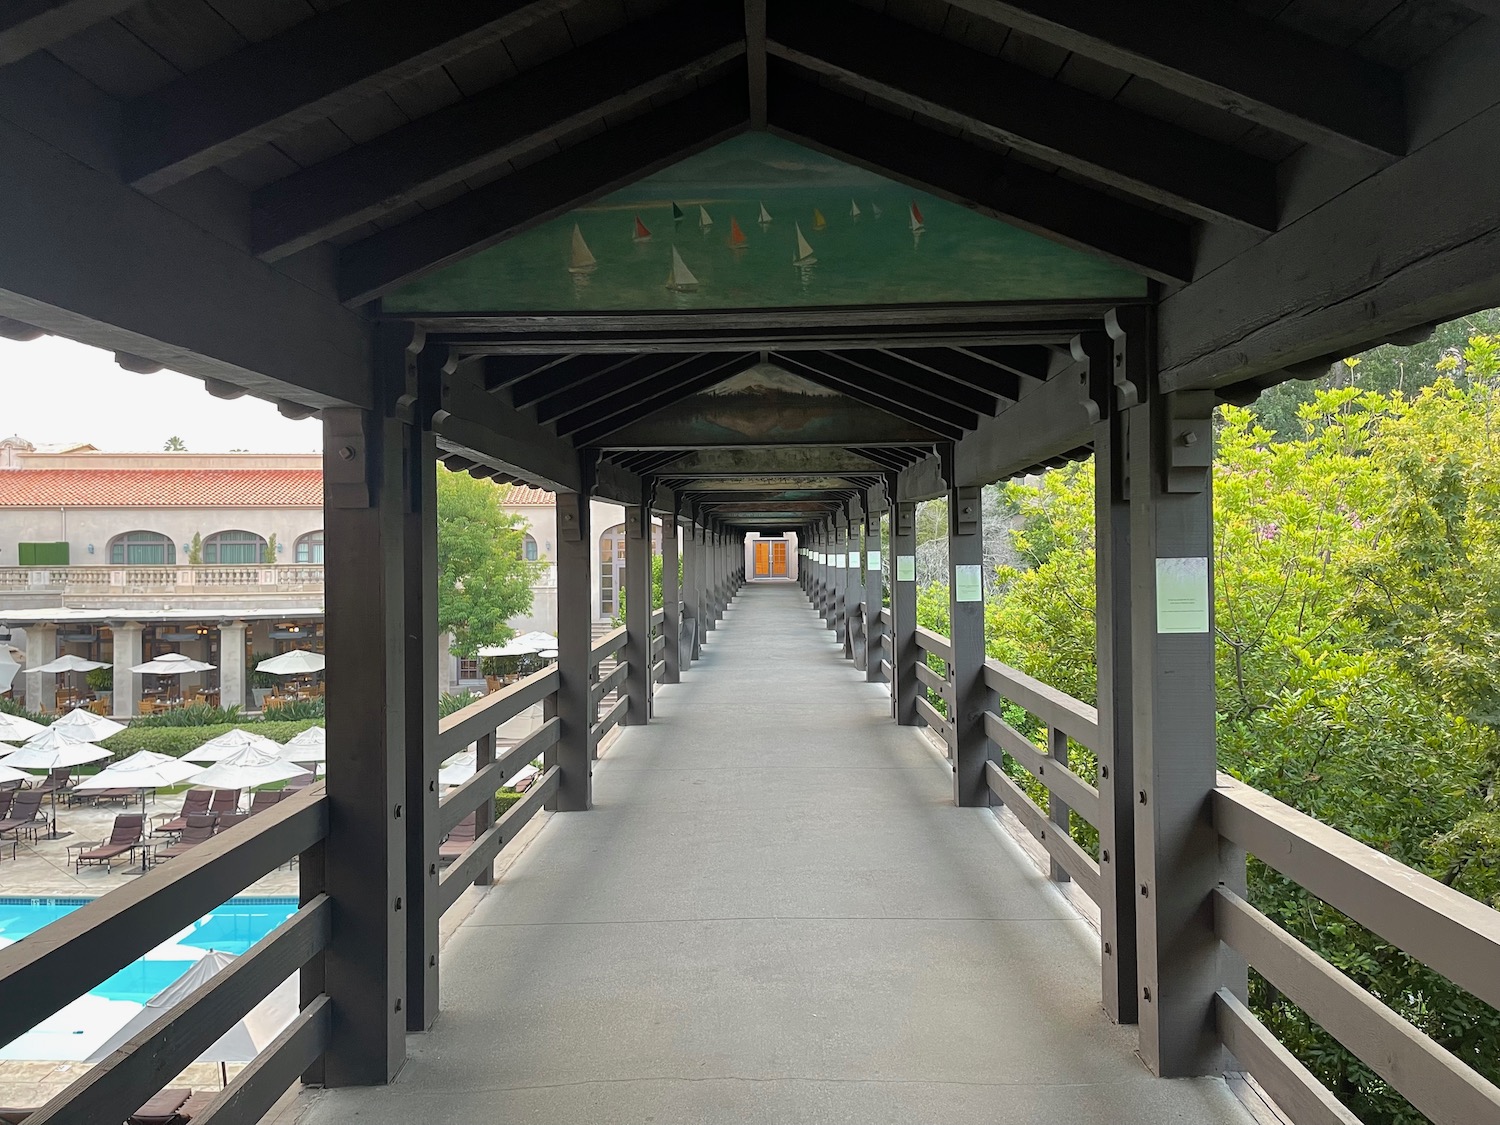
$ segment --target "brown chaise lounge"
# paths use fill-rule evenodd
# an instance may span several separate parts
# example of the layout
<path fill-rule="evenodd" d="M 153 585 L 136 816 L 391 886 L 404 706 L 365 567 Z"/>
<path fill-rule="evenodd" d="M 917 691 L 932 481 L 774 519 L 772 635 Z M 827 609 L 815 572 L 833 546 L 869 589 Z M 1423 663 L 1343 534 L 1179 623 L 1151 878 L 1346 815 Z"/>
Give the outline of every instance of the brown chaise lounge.
<path fill-rule="evenodd" d="M 238 811 L 242 789 L 218 789 L 213 792 L 209 812 L 219 815 L 234 813 Z"/>
<path fill-rule="evenodd" d="M 37 790 L 22 790 L 15 798 L 9 816 L 4 820 L 0 820 L 0 839 L 12 834 L 17 840 L 27 837 L 35 838 L 48 823 L 45 817 L 39 815 L 43 795 Z"/>
<path fill-rule="evenodd" d="M 153 834 L 170 834 L 175 835 L 185 830 L 189 816 L 209 813 L 209 806 L 214 790 L 195 788 L 184 792 L 182 809 L 174 818 L 172 814 L 159 814 L 156 819 L 167 821 L 156 825 L 153 829 Z"/>
<path fill-rule="evenodd" d="M 79 851 L 74 858 L 76 874 L 85 865 L 102 865 L 112 869 L 113 860 L 122 855 L 128 855 L 135 846 L 141 843 L 145 832 L 144 815 L 138 814 L 122 814 L 116 817 L 110 837 L 98 845 L 73 845 L 68 851 Z"/>
<path fill-rule="evenodd" d="M 186 1088 L 168 1088 L 159 1092 L 127 1119 L 129 1125 L 176 1125 L 181 1120 L 180 1109 L 190 1098 L 192 1091 Z"/>
<path fill-rule="evenodd" d="M 178 840 L 174 843 L 157 851 L 156 856 L 157 861 L 173 858 L 186 852 L 195 846 L 209 839 L 215 834 L 218 818 L 211 814 L 193 814 L 186 818 L 187 822 Z"/>
<path fill-rule="evenodd" d="M 471 813 L 456 825 L 445 840 L 439 845 L 439 858 L 443 861 L 452 861 L 462 856 L 476 840 L 476 813 Z"/>

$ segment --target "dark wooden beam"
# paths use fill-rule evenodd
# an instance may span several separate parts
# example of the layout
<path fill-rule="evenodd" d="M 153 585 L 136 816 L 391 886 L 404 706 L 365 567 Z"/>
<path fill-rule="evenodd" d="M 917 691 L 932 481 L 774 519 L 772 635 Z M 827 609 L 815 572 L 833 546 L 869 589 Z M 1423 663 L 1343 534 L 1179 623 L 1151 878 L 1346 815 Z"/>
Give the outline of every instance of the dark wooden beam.
<path fill-rule="evenodd" d="M 743 130 L 747 120 L 744 75 L 731 74 L 686 98 L 674 101 L 446 204 L 345 248 L 340 258 L 340 291 L 346 303 L 359 304 L 379 296 L 416 277 L 513 236 Z"/>
<path fill-rule="evenodd" d="M 1007 345 L 995 346 L 980 345 L 966 347 L 962 350 L 1014 373 L 1029 382 L 1044 382 L 1049 376 L 1054 360 L 1061 354 L 1058 350 L 1042 345 Z"/>
<path fill-rule="evenodd" d="M 532 374 L 552 367 L 568 358 L 567 356 L 516 356 L 506 355 L 485 357 L 483 361 L 484 383 L 485 389 L 492 392 L 498 391 Z"/>
<path fill-rule="evenodd" d="M 1275 228 L 1277 208 L 1275 170 L 1272 164 L 1167 123 L 842 0 L 804 0 L 793 8 L 777 7 L 769 24 L 772 54 L 897 105 L 1000 142 L 1091 179 L 1204 220 L 1236 223 L 1265 233 Z"/>
<path fill-rule="evenodd" d="M 600 375 L 635 363 L 640 360 L 640 355 L 610 354 L 568 356 L 536 373 L 517 382 L 510 388 L 510 399 L 513 406 L 520 408 L 535 406 L 557 391 L 571 387 Z"/>
<path fill-rule="evenodd" d="M 993 416 L 1004 404 L 1015 400 L 1018 396 L 1019 379 L 1012 373 L 982 362 L 956 349 L 933 348 L 902 351 L 853 350 L 839 353 L 842 357 L 896 381 L 941 397 L 979 415 Z"/>
<path fill-rule="evenodd" d="M 138 189 L 154 192 L 328 115 L 334 111 L 512 35 L 568 7 L 574 0 L 460 0 L 434 5 L 411 4 L 405 0 L 353 0 L 131 101 L 125 108 L 126 136 L 124 178 Z"/>
<path fill-rule="evenodd" d="M 544 423 L 558 420 L 559 432 L 566 433 L 599 420 L 612 404 L 628 405 L 638 400 L 644 384 L 691 361 L 685 356 L 647 353 L 623 358 L 604 372 L 558 381 L 557 387 L 535 405 L 535 414 L 538 421 Z M 580 363 L 601 357 L 576 357 Z"/>
<path fill-rule="evenodd" d="M 59 42 L 97 23 L 111 18 L 136 4 L 140 0 L 11 0 L 0 7 L 0 66 L 7 65 Z"/>
<path fill-rule="evenodd" d="M 881 173 L 1072 246 L 1108 257 L 1125 266 L 1159 280 L 1181 282 L 1193 276 L 1189 226 L 1168 217 L 952 138 L 797 77 L 784 63 L 773 70 L 770 122 L 773 130 L 841 159 Z"/>
<path fill-rule="evenodd" d="M 747 60 L 747 87 L 749 100 L 751 128 L 763 131 L 767 123 L 767 0 L 744 0 L 744 31 Z"/>
<path fill-rule="evenodd" d="M 857 401 L 899 417 L 909 417 L 930 430 L 953 440 L 957 439 L 978 420 L 973 413 L 956 412 L 944 404 L 913 394 L 898 384 L 883 380 L 872 372 L 843 360 L 830 353 L 796 353 L 789 355 L 773 353 L 772 363 Z"/>
<path fill-rule="evenodd" d="M 1235 7 L 1224 0 L 1116 0 L 1103 4 L 1085 0 L 955 0 L 955 7 L 1128 72 L 1309 143 L 1360 154 L 1401 155 L 1406 151 L 1406 124 L 1400 76 L 1394 72 Z"/>
<path fill-rule="evenodd" d="M 753 365 L 759 358 L 741 353 L 708 353 L 694 357 L 667 357 L 666 365 L 652 378 L 637 384 L 618 394 L 612 394 L 559 419 L 557 425 L 559 432 L 569 434 L 578 446 L 595 444 L 603 437 L 639 419 L 648 417 L 666 405 L 711 386 Z"/>
<path fill-rule="evenodd" d="M 718 7 L 680 4 L 499 85 L 266 186 L 255 192 L 252 210 L 252 243 L 256 253 L 272 261 L 381 217 L 529 153 L 537 152 L 594 122 L 682 91 L 741 52 L 743 29 L 735 13 Z"/>

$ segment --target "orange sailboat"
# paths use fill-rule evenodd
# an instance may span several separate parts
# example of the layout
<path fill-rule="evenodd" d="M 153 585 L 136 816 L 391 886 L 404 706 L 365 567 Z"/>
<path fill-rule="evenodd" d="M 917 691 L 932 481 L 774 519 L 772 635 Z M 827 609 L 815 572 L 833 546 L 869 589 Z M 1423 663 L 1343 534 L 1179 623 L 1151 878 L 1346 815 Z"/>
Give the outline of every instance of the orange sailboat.
<path fill-rule="evenodd" d="M 819 209 L 815 208 L 813 214 L 812 230 L 819 231 L 826 229 L 827 225 L 827 220 Z"/>
<path fill-rule="evenodd" d="M 638 243 L 650 240 L 652 236 L 651 232 L 643 223 L 639 215 L 635 215 L 634 222 L 633 241 Z"/>
<path fill-rule="evenodd" d="M 734 249 L 742 249 L 747 245 L 748 241 L 747 237 L 738 223 L 736 218 L 732 215 L 731 220 L 730 234 L 728 242 L 730 247 Z"/>

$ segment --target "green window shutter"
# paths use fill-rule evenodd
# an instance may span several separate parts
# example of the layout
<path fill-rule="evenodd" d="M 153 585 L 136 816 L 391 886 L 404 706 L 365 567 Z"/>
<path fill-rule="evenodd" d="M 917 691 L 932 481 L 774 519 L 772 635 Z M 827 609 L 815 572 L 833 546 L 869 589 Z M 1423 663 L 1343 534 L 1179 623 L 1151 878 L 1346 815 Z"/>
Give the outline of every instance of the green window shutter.
<path fill-rule="evenodd" d="M 18 543 L 18 563 L 22 566 L 69 566 L 70 556 L 69 544 L 65 542 L 50 542 L 46 543 Z"/>
<path fill-rule="evenodd" d="M 18 563 L 22 566 L 29 566 L 36 565 L 35 558 L 35 544 L 27 543 L 18 543 Z"/>

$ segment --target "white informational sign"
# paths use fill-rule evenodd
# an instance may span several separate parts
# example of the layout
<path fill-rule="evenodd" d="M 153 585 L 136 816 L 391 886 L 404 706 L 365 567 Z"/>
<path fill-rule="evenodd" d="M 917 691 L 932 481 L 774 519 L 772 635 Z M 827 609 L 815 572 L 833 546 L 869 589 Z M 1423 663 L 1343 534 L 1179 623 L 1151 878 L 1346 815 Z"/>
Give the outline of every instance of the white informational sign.
<path fill-rule="evenodd" d="M 962 602 L 982 602 L 982 566 L 975 564 L 959 564 L 954 567 L 955 587 L 955 601 Z"/>
<path fill-rule="evenodd" d="M 1208 563 L 1207 557 L 1158 558 L 1156 566 L 1157 626 L 1159 634 L 1204 634 L 1210 631 L 1211 610 Z"/>
<path fill-rule="evenodd" d="M 860 553 L 857 551 L 851 551 L 848 555 L 848 568 L 852 570 L 859 570 L 859 565 Z"/>
<path fill-rule="evenodd" d="M 881 569 L 881 555 L 879 551 L 869 551 L 867 554 L 867 569 L 875 573 Z"/>
<path fill-rule="evenodd" d="M 910 582 L 915 580 L 915 555 L 898 555 L 896 559 L 896 581 Z"/>

